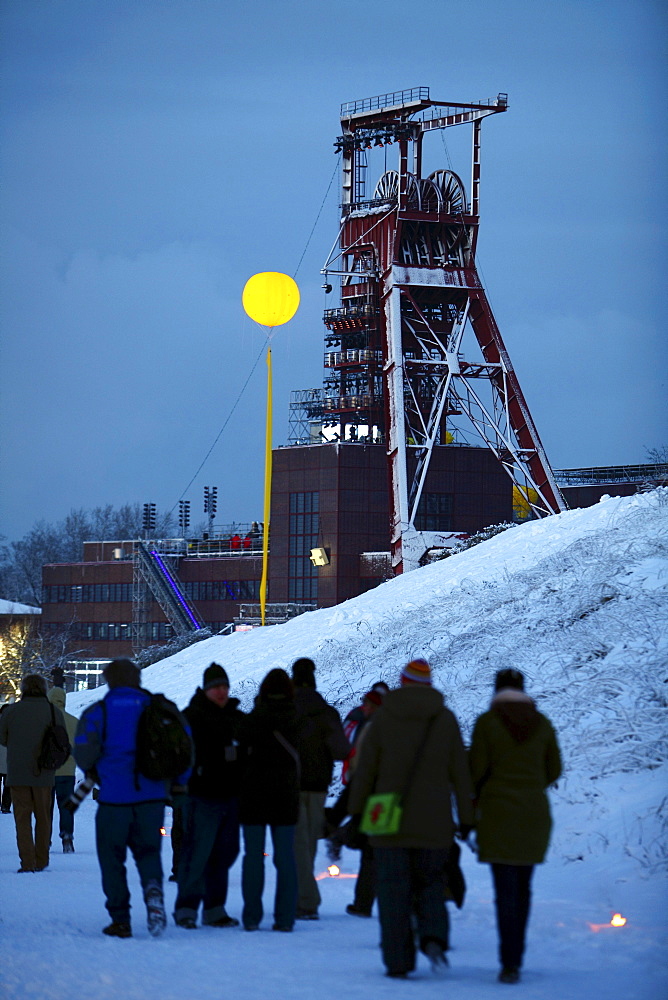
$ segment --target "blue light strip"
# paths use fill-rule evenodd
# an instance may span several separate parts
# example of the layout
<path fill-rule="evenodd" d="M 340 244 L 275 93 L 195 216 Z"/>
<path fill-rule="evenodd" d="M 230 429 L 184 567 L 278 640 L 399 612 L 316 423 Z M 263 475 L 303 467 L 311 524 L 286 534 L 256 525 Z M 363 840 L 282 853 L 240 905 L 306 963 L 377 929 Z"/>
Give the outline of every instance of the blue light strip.
<path fill-rule="evenodd" d="M 201 629 L 201 624 L 193 615 L 186 603 L 180 590 L 157 551 L 152 550 L 151 554 L 159 565 L 165 578 L 170 585 L 176 597 L 196 629 Z"/>

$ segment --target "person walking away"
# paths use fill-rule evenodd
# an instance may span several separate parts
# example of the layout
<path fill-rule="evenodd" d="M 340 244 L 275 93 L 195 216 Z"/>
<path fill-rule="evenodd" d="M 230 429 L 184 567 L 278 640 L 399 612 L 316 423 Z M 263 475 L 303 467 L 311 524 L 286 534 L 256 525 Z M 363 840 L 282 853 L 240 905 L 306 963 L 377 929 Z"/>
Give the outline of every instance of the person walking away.
<path fill-rule="evenodd" d="M 520 978 L 531 899 L 531 885 L 534 866 L 543 862 L 549 843 L 552 822 L 546 789 L 561 775 L 561 756 L 555 732 L 549 720 L 537 710 L 534 701 L 524 691 L 524 676 L 516 669 L 505 669 L 497 672 L 490 709 L 478 718 L 474 727 L 469 757 L 476 798 L 476 831 L 479 861 L 490 864 L 494 886 L 501 970 L 498 979 L 503 983 L 516 983 Z"/>
<path fill-rule="evenodd" d="M 352 820 L 342 825 L 344 818 L 348 816 L 348 801 L 358 753 L 368 725 L 376 711 L 381 707 L 384 693 L 375 686 L 364 697 L 360 706 L 349 713 L 344 722 L 344 732 L 353 746 L 344 764 L 341 777 L 344 787 L 333 807 L 325 809 L 325 816 L 330 828 L 336 824 L 336 828 L 328 836 L 328 854 L 331 862 L 338 863 L 343 845 L 361 851 L 360 865 L 355 884 L 353 902 L 345 907 L 348 915 L 369 918 L 376 896 L 373 851 L 366 835 L 358 830 L 358 820 Z"/>
<path fill-rule="evenodd" d="M 146 907 L 149 933 L 154 936 L 161 934 L 166 925 L 161 857 L 161 846 L 165 804 L 169 797 L 170 780 L 152 780 L 136 770 L 137 735 L 140 717 L 151 702 L 151 693 L 141 688 L 139 668 L 130 659 L 114 659 L 102 672 L 109 689 L 103 699 L 94 703 L 81 715 L 75 740 L 74 754 L 77 764 L 85 773 L 94 775 L 99 786 L 96 820 L 96 845 L 106 903 L 111 922 L 103 931 L 108 937 L 131 938 L 130 899 L 125 861 L 128 847 L 132 853 L 139 875 Z M 180 787 L 186 784 L 190 776 L 190 767 L 175 780 Z"/>
<path fill-rule="evenodd" d="M 301 763 L 300 809 L 295 838 L 298 879 L 297 919 L 317 920 L 321 897 L 314 873 L 314 864 L 319 839 L 325 835 L 325 802 L 332 775 L 335 760 L 343 761 L 348 757 L 351 747 L 345 736 L 339 714 L 316 690 L 315 665 L 309 658 L 300 658 L 292 665 L 292 677 L 295 688 L 295 706 L 300 726 L 297 747 Z"/>
<path fill-rule="evenodd" d="M 202 924 L 221 928 L 238 926 L 239 921 L 227 914 L 225 906 L 227 897 L 229 871 L 239 854 L 239 826 L 238 803 L 240 768 L 238 756 L 239 735 L 244 716 L 238 707 L 239 699 L 229 697 L 229 678 L 223 667 L 213 662 L 204 672 L 202 686 L 197 689 L 184 713 L 190 725 L 195 747 L 195 762 L 188 786 L 188 793 L 181 807 L 183 836 L 177 878 L 179 887 L 174 910 L 174 919 L 178 926 L 194 930 L 200 903 L 202 907 Z"/>
<path fill-rule="evenodd" d="M 397 833 L 369 836 L 375 862 L 383 960 L 389 977 L 404 978 L 415 968 L 414 918 L 421 951 L 428 957 L 435 973 L 445 970 L 449 930 L 445 899 L 445 866 L 456 828 L 452 813 L 451 799 L 454 794 L 461 833 L 466 836 L 473 822 L 472 790 L 464 748 L 457 719 L 444 704 L 443 695 L 433 687 L 430 665 L 419 658 L 403 667 L 400 689 L 389 691 L 365 734 L 357 758 L 349 805 L 351 815 L 362 815 L 368 798 L 374 794 L 394 793 L 402 795 L 403 814 Z"/>
<path fill-rule="evenodd" d="M 52 710 L 55 724 L 65 726 L 65 721 L 61 710 L 49 705 L 45 678 L 40 675 L 28 674 L 21 681 L 21 699 L 6 709 L 0 717 L 0 744 L 7 746 L 7 779 L 10 785 L 20 863 L 19 873 L 41 871 L 48 867 L 51 832 L 51 800 L 55 779 L 55 770 L 42 769 L 38 762 L 46 729 L 52 724 Z"/>
<path fill-rule="evenodd" d="M 63 806 L 69 800 L 74 790 L 76 766 L 74 758 L 71 754 L 63 766 L 56 770 L 54 787 L 51 800 L 51 814 L 53 823 L 54 804 L 57 803 L 59 814 L 59 834 L 62 844 L 63 853 L 74 853 L 74 811 Z M 53 687 L 48 695 L 49 701 L 62 712 L 70 744 L 74 746 L 75 738 L 79 720 L 65 710 L 66 702 L 66 694 L 64 689 L 60 687 Z"/>
<path fill-rule="evenodd" d="M 240 791 L 240 817 L 243 831 L 244 855 L 242 864 L 243 926 L 246 931 L 257 931 L 263 919 L 264 854 L 267 826 L 271 832 L 276 880 L 273 930 L 281 932 L 293 931 L 297 899 L 297 873 L 294 848 L 295 828 L 299 815 L 300 763 L 296 748 L 297 722 L 292 681 L 284 670 L 276 668 L 270 671 L 263 680 L 252 711 L 245 719 L 242 734 L 242 777 Z"/>
<path fill-rule="evenodd" d="M 7 779 L 7 750 L 5 746 L 0 745 L 0 812 L 8 815 L 11 811 L 11 794 Z M 9 704 L 0 705 L 0 716 L 9 706 Z"/>

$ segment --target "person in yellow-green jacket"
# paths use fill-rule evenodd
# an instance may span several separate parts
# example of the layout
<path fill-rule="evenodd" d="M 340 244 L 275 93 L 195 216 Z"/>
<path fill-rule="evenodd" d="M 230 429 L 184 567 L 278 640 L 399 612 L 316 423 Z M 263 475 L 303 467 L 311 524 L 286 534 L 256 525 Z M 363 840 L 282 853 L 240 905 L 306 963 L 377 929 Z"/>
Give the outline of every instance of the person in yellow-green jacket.
<path fill-rule="evenodd" d="M 70 754 L 65 764 L 55 772 L 55 782 L 51 805 L 52 817 L 54 810 L 54 804 L 57 803 L 59 814 L 59 833 L 64 854 L 74 853 L 73 837 L 74 833 L 74 811 L 65 807 L 65 803 L 69 800 L 74 790 L 76 766 L 74 757 Z M 78 719 L 66 711 L 66 694 L 63 688 L 56 686 L 48 692 L 48 699 L 54 706 L 62 711 L 70 744 L 74 745 L 78 723 Z"/>
<path fill-rule="evenodd" d="M 520 977 L 531 898 L 531 884 L 534 866 L 543 862 L 549 844 L 552 822 L 546 789 L 561 775 L 561 757 L 555 732 L 549 720 L 537 710 L 535 703 L 524 691 L 524 677 L 517 669 L 503 669 L 496 674 L 494 695 L 489 710 L 479 717 L 474 726 L 469 758 L 476 799 L 476 831 L 479 861 L 491 864 L 494 886 L 501 969 L 498 980 L 507 983 L 517 982 Z"/>

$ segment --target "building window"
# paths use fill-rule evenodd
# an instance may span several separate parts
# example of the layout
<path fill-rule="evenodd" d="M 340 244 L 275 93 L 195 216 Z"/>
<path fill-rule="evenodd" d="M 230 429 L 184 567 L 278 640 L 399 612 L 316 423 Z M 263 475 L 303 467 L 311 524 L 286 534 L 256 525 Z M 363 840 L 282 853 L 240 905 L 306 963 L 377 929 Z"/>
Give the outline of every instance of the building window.
<path fill-rule="evenodd" d="M 453 498 L 451 494 L 426 493 L 421 497 L 415 519 L 415 529 L 422 531 L 429 531 L 446 532 L 452 530 L 452 502 Z"/>
<path fill-rule="evenodd" d="M 289 516 L 289 572 L 288 586 L 289 600 L 297 602 L 317 600 L 317 568 L 311 563 L 310 552 L 312 548 L 317 547 L 319 534 L 319 494 L 315 492 L 290 493 Z"/>
<path fill-rule="evenodd" d="M 259 600 L 260 581 L 255 580 L 231 581 L 222 580 L 218 581 L 190 581 L 183 583 L 186 596 L 194 602 L 203 601 L 232 601 Z"/>

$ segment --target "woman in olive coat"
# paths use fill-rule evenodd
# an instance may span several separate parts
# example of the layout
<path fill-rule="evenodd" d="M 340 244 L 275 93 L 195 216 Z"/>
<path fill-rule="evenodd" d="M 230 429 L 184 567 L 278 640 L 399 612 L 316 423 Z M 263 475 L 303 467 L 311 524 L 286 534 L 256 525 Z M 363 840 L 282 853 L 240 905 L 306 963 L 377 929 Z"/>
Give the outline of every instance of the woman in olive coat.
<path fill-rule="evenodd" d="M 495 681 L 495 693 L 489 710 L 479 717 L 475 723 L 470 751 L 470 763 L 477 804 L 476 825 L 479 861 L 490 863 L 494 883 L 501 969 L 499 981 L 517 983 L 522 962 L 531 896 L 531 883 L 534 865 L 543 862 L 548 847 L 552 823 L 546 789 L 561 775 L 561 758 L 555 733 L 549 720 L 537 710 L 534 702 L 524 691 L 524 676 L 516 669 L 498 671 Z"/>

